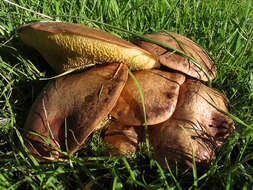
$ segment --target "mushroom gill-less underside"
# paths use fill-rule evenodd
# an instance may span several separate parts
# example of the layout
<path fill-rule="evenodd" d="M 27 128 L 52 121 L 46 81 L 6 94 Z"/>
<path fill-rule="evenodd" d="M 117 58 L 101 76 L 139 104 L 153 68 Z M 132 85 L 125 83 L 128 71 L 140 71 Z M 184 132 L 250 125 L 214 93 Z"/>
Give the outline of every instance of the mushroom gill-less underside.
<path fill-rule="evenodd" d="M 28 45 L 38 50 L 52 68 L 58 73 L 63 72 L 72 68 L 79 68 L 79 70 L 84 69 L 87 65 L 91 64 L 114 63 L 123 63 L 131 66 L 133 70 L 138 70 L 156 68 L 160 66 L 156 59 L 150 53 L 139 47 L 131 43 L 109 33 L 96 29 L 88 27 L 83 25 L 63 22 L 37 22 L 21 26 L 18 30 L 21 39 Z"/>
<path fill-rule="evenodd" d="M 198 80 L 207 81 L 206 72 L 212 80 L 216 74 L 216 68 L 212 60 L 206 51 L 190 39 L 175 33 L 156 33 L 145 36 L 165 43 L 183 52 L 198 62 L 199 66 L 197 66 L 183 56 L 163 47 L 138 39 L 134 40 L 138 46 L 105 32 L 77 24 L 60 22 L 37 22 L 22 26 L 18 30 L 22 40 L 39 51 L 56 73 L 60 73 L 72 68 L 79 68 L 79 73 L 70 74 L 50 81 L 42 91 L 35 101 L 28 115 L 25 125 L 25 144 L 33 155 L 39 160 L 56 159 L 62 156 L 61 151 L 72 153 L 78 149 L 104 118 L 110 113 L 115 119 L 105 133 L 104 142 L 112 145 L 112 152 L 122 154 L 129 152 L 135 153 L 138 149 L 138 143 L 144 141 L 144 124 L 148 125 L 149 139 L 154 151 L 154 158 L 165 168 L 165 158 L 169 163 L 178 162 L 191 165 L 193 151 L 197 163 L 207 163 L 213 158 L 216 147 L 221 146 L 234 128 L 233 121 L 224 114 L 218 111 L 216 107 L 228 113 L 227 99 L 220 92 L 204 85 Z M 81 70 L 90 64 L 96 65 L 85 71 Z M 134 77 L 128 77 L 129 72 L 133 73 Z M 159 69 L 160 64 L 168 68 L 163 70 L 164 67 Z"/>

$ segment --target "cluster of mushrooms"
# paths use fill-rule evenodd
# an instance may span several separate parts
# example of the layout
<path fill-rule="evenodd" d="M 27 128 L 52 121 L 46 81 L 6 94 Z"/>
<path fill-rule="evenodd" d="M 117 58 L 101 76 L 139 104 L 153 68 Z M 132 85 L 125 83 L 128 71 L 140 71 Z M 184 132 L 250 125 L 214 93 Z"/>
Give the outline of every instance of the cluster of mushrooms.
<path fill-rule="evenodd" d="M 166 164 L 175 162 L 190 166 L 194 157 L 197 164 L 208 163 L 214 157 L 214 153 L 217 147 L 221 146 L 234 128 L 233 120 L 223 113 L 228 112 L 228 102 L 225 96 L 217 90 L 206 86 L 200 81 L 206 81 L 214 79 L 216 74 L 216 68 L 211 58 L 205 50 L 188 38 L 175 33 L 157 33 L 144 35 L 144 37 L 164 43 L 187 55 L 191 60 L 170 49 L 137 38 L 131 43 L 106 32 L 77 24 L 62 22 L 37 22 L 21 26 L 18 30 L 21 39 L 28 45 L 38 50 L 44 58 L 57 74 L 73 69 L 78 69 L 78 72 L 65 75 L 49 81 L 34 102 L 26 120 L 24 136 L 25 144 L 36 159 L 41 160 L 49 160 L 64 157 L 63 151 L 71 153 L 77 150 L 108 115 L 113 116 L 105 132 L 104 142 L 110 144 L 111 152 L 121 154 L 138 152 L 138 144 L 146 140 L 145 129 L 146 124 L 149 141 L 152 148 L 154 158 L 159 162 L 162 167 L 166 168 Z M 193 64 L 193 59 L 199 64 Z"/>

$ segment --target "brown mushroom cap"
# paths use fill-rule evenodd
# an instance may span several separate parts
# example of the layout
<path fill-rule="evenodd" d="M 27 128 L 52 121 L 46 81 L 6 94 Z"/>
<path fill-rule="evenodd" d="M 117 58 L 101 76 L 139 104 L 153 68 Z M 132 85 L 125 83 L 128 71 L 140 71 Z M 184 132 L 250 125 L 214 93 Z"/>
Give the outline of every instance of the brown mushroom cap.
<path fill-rule="evenodd" d="M 138 135 L 137 128 L 136 128 L 132 126 L 128 126 L 124 125 L 117 121 L 114 121 L 105 132 L 104 142 L 109 144 L 112 145 L 112 149 L 109 151 L 111 152 L 119 154 L 134 153 L 136 153 L 139 141 L 138 139 Z"/>
<path fill-rule="evenodd" d="M 192 166 L 192 153 L 194 149 L 194 156 L 196 163 L 203 165 L 211 161 L 214 156 L 214 151 L 215 147 L 210 139 L 206 134 L 205 129 L 199 128 L 193 124 L 182 120 L 178 120 L 171 118 L 171 119 L 161 124 L 154 126 L 150 126 L 149 129 L 150 143 L 154 149 L 154 154 L 153 156 L 163 168 L 167 168 L 165 158 L 169 165 L 174 166 L 177 162 L 180 166 L 185 165 Z"/>
<path fill-rule="evenodd" d="M 198 81 L 188 79 L 181 87 L 177 108 L 171 119 L 161 124 L 155 125 L 149 128 L 149 133 L 151 145 L 154 147 L 155 152 L 154 156 L 160 163 L 164 167 L 166 167 L 165 162 L 165 157 L 170 162 L 176 161 L 183 162 L 189 165 L 192 163 L 192 149 L 195 153 L 194 157 L 197 163 L 208 163 L 213 157 L 215 148 L 223 144 L 226 138 L 234 129 L 233 120 L 224 114 L 218 111 L 212 104 L 218 107 L 222 110 L 226 112 L 228 111 L 226 97 L 218 91 L 210 88 L 202 84 Z"/>
<path fill-rule="evenodd" d="M 122 39 L 103 31 L 87 27 L 83 25 L 63 22 L 37 22 L 21 26 L 18 31 L 21 38 L 27 45 L 31 46 L 39 51 L 54 70 L 58 73 L 65 71 L 71 68 L 83 68 L 89 64 L 114 63 L 114 62 L 127 64 L 128 66 L 131 65 L 134 70 L 155 68 L 159 67 L 159 64 L 151 54 L 135 45 Z"/>
<path fill-rule="evenodd" d="M 214 106 L 216 106 L 225 112 L 228 112 L 228 102 L 226 97 L 222 93 L 215 89 L 206 86 L 199 81 L 193 80 L 188 79 L 182 86 L 180 90 L 179 100 L 175 114 L 178 115 L 172 117 L 176 119 L 180 119 L 180 114 L 187 118 L 192 122 L 197 123 L 206 128 L 208 134 L 214 137 L 214 139 L 217 145 L 221 145 L 229 134 L 234 130 L 234 124 L 232 119 L 224 114 L 217 110 Z"/>
<path fill-rule="evenodd" d="M 179 73 L 166 72 L 158 70 L 146 70 L 142 71 L 138 71 L 134 72 L 135 77 L 139 84 L 141 88 L 144 98 L 146 115 L 147 117 L 147 124 L 152 125 L 163 122 L 169 119 L 173 113 L 175 109 L 177 102 L 180 85 L 184 82 L 185 76 Z M 144 113 L 140 93 L 133 79 L 129 77 L 125 86 L 115 106 L 110 114 L 122 123 L 126 125 L 144 125 Z"/>
<path fill-rule="evenodd" d="M 160 33 L 149 34 L 144 36 L 164 43 L 174 48 L 182 51 L 189 56 L 195 59 L 210 76 L 210 79 L 214 79 L 216 75 L 216 68 L 213 61 L 205 50 L 197 44 L 188 38 L 178 34 L 170 32 L 171 33 L 158 32 Z M 159 63 L 173 69 L 184 73 L 190 76 L 204 81 L 208 81 L 208 79 L 204 73 L 193 63 L 184 57 L 178 54 L 152 43 L 144 41 L 135 38 L 134 43 L 142 48 L 150 52 L 153 56 L 157 57 Z"/>
<path fill-rule="evenodd" d="M 26 143 L 32 154 L 39 160 L 47 159 L 52 153 L 54 157 L 59 157 L 59 152 L 50 147 L 46 142 L 49 139 L 52 146 L 62 150 L 66 150 L 65 136 L 67 136 L 68 149 L 70 153 L 76 150 L 85 140 L 94 129 L 109 113 L 114 106 L 126 82 L 128 74 L 128 69 L 126 65 L 121 64 L 111 64 L 107 65 L 103 65 L 92 68 L 86 72 L 69 75 L 50 81 L 42 91 L 35 101 L 31 109 L 25 124 L 25 130 L 36 132 L 39 136 L 34 134 L 26 133 L 25 138 Z M 66 123 L 67 129 L 67 134 L 64 133 Z"/>

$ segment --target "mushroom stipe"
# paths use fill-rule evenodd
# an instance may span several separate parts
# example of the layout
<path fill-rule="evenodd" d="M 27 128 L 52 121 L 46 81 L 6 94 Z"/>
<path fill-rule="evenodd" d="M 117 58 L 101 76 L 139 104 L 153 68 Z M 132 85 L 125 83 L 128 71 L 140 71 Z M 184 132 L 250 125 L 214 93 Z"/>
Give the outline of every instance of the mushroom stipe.
<path fill-rule="evenodd" d="M 21 39 L 28 45 L 38 50 L 54 70 L 58 74 L 74 68 L 79 68 L 79 73 L 70 74 L 50 81 L 35 100 L 25 123 L 25 129 L 34 133 L 25 132 L 24 136 L 27 147 L 38 160 L 56 159 L 63 156 L 60 151 L 74 152 L 84 143 L 86 138 L 92 133 L 102 120 L 110 114 L 116 119 L 108 128 L 105 133 L 104 142 L 111 144 L 111 152 L 119 154 L 134 153 L 138 150 L 138 143 L 144 141 L 145 131 L 143 125 L 145 124 L 142 104 L 144 99 L 150 143 L 154 152 L 153 156 L 160 163 L 162 167 L 166 168 L 165 159 L 171 164 L 177 162 L 190 167 L 193 155 L 198 164 L 208 164 L 214 156 L 216 148 L 222 145 L 228 136 L 234 129 L 233 120 L 217 110 L 217 106 L 221 111 L 228 112 L 228 105 L 226 97 L 218 91 L 204 85 L 199 81 L 207 81 L 206 73 L 214 80 L 216 73 L 216 68 L 213 61 L 205 50 L 188 38 L 174 33 L 161 33 L 149 34 L 145 36 L 159 41 L 179 50 L 196 61 L 206 72 L 197 67 L 184 57 L 157 45 L 137 39 L 134 40 L 135 45 L 109 33 L 77 24 L 61 22 L 37 22 L 22 26 L 18 29 Z M 127 76 L 130 67 L 142 91 L 143 99 L 140 98 L 139 91 L 131 77 Z M 92 68 L 82 71 L 86 64 L 96 64 Z M 160 65 L 168 68 L 163 70 Z"/>

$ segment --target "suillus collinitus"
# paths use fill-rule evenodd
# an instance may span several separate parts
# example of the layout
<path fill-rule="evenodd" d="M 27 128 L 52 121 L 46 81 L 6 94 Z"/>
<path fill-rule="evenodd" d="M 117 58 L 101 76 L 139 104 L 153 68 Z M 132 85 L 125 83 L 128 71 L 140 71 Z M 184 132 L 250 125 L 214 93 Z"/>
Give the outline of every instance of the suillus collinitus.
<path fill-rule="evenodd" d="M 193 160 L 193 156 L 198 166 L 206 166 L 212 160 L 215 155 L 215 150 L 224 143 L 229 134 L 234 130 L 234 124 L 232 119 L 220 112 L 217 108 L 225 112 L 228 112 L 227 100 L 223 94 L 216 90 L 208 87 L 196 80 L 188 79 L 181 87 L 177 106 L 174 113 L 167 121 L 154 125 L 149 125 L 148 128 L 149 140 L 154 152 L 153 156 L 163 168 L 167 169 L 167 163 L 171 166 L 175 166 L 175 164 L 192 166 Z M 129 143 L 133 141 L 136 142 L 140 142 L 145 140 L 145 131 L 143 127 L 137 126 L 129 126 L 123 125 L 118 122 L 117 125 L 109 126 L 108 131 L 109 135 L 105 137 L 105 141 L 109 143 L 114 147 L 121 150 L 117 152 L 121 154 L 128 152 L 135 153 L 137 150 L 137 146 L 133 146 L 129 149 Z M 120 134 L 124 134 L 124 138 L 120 138 L 119 142 L 117 141 L 119 138 L 116 134 Z"/>
<path fill-rule="evenodd" d="M 172 32 L 167 33 L 163 32 L 156 33 L 144 35 L 146 37 L 166 44 L 184 53 L 193 59 L 195 59 L 199 65 L 205 70 L 210 77 L 211 80 L 215 78 L 217 70 L 215 65 L 213 61 L 209 55 L 206 50 L 205 50 L 193 41 L 186 37 Z M 135 39 L 134 43 L 151 53 L 155 57 L 156 57 L 160 64 L 167 66 L 169 68 L 176 70 L 203 81 L 208 81 L 206 74 L 197 66 L 190 60 L 181 55 L 177 54 L 177 53 L 155 44 L 138 39 Z"/>
<path fill-rule="evenodd" d="M 180 90 L 179 100 L 175 112 L 171 118 L 167 121 L 158 125 L 153 126 L 149 128 L 149 132 L 151 144 L 154 148 L 154 156 L 160 163 L 164 167 L 166 168 L 165 159 L 169 162 L 180 162 L 191 166 L 192 162 L 193 153 L 194 153 L 195 161 L 199 164 L 205 164 L 211 161 L 215 153 L 216 148 L 223 144 L 228 136 L 234 129 L 234 124 L 232 119 L 215 108 L 218 108 L 225 112 L 228 112 L 228 107 L 227 100 L 223 94 L 216 90 L 208 87 L 196 80 L 188 79 L 182 86 Z"/>
<path fill-rule="evenodd" d="M 46 159 L 52 155 L 52 157 L 59 157 L 59 153 L 57 149 L 64 151 L 68 149 L 70 153 L 76 150 L 85 140 L 88 136 L 104 118 L 108 115 L 115 104 L 124 86 L 128 76 L 128 69 L 126 65 L 120 64 L 110 64 L 106 65 L 102 65 L 92 68 L 86 72 L 73 74 L 61 77 L 57 79 L 50 81 L 42 91 L 33 104 L 25 124 L 25 130 L 34 132 L 24 134 L 26 143 L 33 155 L 40 160 Z M 68 140 L 66 149 L 65 138 L 66 136 Z M 67 128 L 67 134 L 65 134 L 65 124 Z"/>
<path fill-rule="evenodd" d="M 174 111 L 177 103 L 180 86 L 185 80 L 185 76 L 179 73 L 167 72 L 153 69 L 151 70 L 137 71 L 133 73 L 140 86 L 144 99 L 146 116 L 148 125 L 152 125 L 160 123 L 165 121 L 170 118 Z M 118 100 L 116 105 L 113 109 L 111 113 L 114 117 L 122 123 L 128 125 L 145 125 L 144 116 L 144 112 L 140 92 L 135 83 L 133 79 L 129 77 L 125 86 Z"/>
<path fill-rule="evenodd" d="M 147 51 L 131 43 L 109 33 L 82 25 L 78 24 L 63 22 L 37 22 L 21 26 L 18 30 L 21 39 L 28 45 L 38 50 L 52 68 L 58 73 L 63 72 L 72 68 L 79 68 L 79 70 L 90 64 L 115 63 L 123 63 L 129 66 L 131 65 L 132 69 L 137 70 L 154 68 L 158 68 L 160 65 L 154 57 Z"/>
<path fill-rule="evenodd" d="M 138 143 L 143 140 L 144 126 L 144 111 L 142 106 L 143 102 L 140 98 L 140 91 L 131 77 L 127 77 L 130 68 L 141 89 L 144 99 L 144 104 L 151 145 L 154 147 L 154 156 L 164 168 L 166 159 L 170 162 L 178 162 L 190 165 L 193 155 L 197 163 L 209 162 L 213 158 L 215 148 L 222 145 L 226 138 L 234 128 L 233 121 L 224 114 L 218 111 L 217 107 L 224 112 L 228 111 L 226 98 L 218 91 L 207 87 L 197 80 L 203 81 L 212 80 L 216 74 L 216 68 L 213 61 L 205 50 L 188 38 L 174 33 L 157 33 L 144 36 L 159 41 L 179 50 L 180 54 L 155 44 L 138 39 L 134 41 L 138 46 L 105 32 L 77 24 L 58 22 L 38 22 L 23 26 L 18 29 L 21 39 L 27 44 L 37 49 L 56 72 L 60 73 L 72 68 L 79 68 L 79 73 L 65 76 L 49 82 L 33 105 L 25 125 L 26 131 L 32 131 L 40 135 L 24 133 L 26 144 L 37 159 L 46 159 L 52 155 L 56 157 L 61 156 L 57 149 L 75 151 L 100 122 L 110 113 L 118 120 L 113 122 L 106 132 L 105 141 L 116 147 L 111 151 L 119 153 L 136 152 Z M 67 126 L 68 147 L 62 138 L 66 136 L 63 125 Z M 87 71 L 81 70 L 91 63 L 95 66 Z M 189 79 L 193 77 L 199 80 Z M 53 102 L 53 96 L 57 101 Z M 185 53 L 188 57 L 181 55 Z M 194 65 L 193 60 L 198 64 Z M 159 67 L 161 63 L 164 67 Z M 48 146 L 47 138 L 50 142 Z M 77 131 L 73 130 L 77 127 Z"/>

